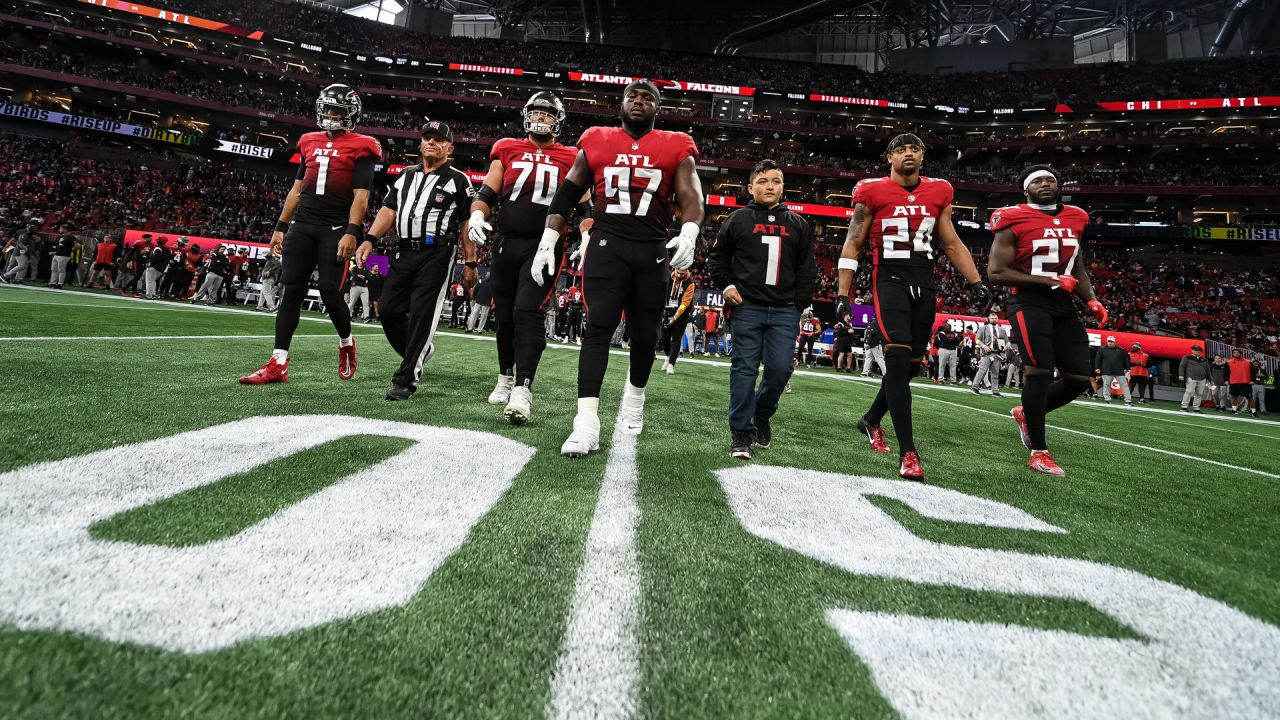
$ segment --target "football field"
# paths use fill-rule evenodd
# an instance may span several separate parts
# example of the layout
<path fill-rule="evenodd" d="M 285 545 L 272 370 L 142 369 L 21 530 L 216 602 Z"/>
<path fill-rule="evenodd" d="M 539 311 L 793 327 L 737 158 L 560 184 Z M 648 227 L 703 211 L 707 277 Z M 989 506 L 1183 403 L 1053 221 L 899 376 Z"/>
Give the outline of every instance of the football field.
<path fill-rule="evenodd" d="M 915 380 L 914 421 L 927 484 L 898 481 L 896 455 L 873 454 L 853 427 L 878 385 L 827 370 L 798 372 L 774 422 L 774 444 L 746 464 L 729 457 L 727 360 L 681 361 L 672 377 L 655 371 L 648 387 L 645 431 L 637 437 L 612 432 L 627 359 L 614 352 L 601 401 L 602 451 L 572 462 L 558 455 L 575 411 L 577 346 L 548 347 L 534 390 L 533 421 L 517 429 L 485 402 L 497 374 L 493 338 L 443 331 L 415 398 L 395 404 L 382 398 L 398 360 L 375 325 L 356 324 L 359 370 L 349 383 L 336 378 L 336 341 L 327 317 L 306 313 L 293 344 L 288 384 L 242 387 L 235 380 L 267 359 L 272 345 L 273 316 L 88 293 L 0 287 L 0 347 L 4 352 L 0 449 L 0 718 L 284 718 L 345 717 L 868 718 L 1257 718 L 1280 717 L 1280 422 L 1178 413 L 1170 402 L 1129 410 L 1082 400 L 1050 415 L 1049 443 L 1067 478 L 1032 473 L 1008 410 L 1018 402 Z"/>

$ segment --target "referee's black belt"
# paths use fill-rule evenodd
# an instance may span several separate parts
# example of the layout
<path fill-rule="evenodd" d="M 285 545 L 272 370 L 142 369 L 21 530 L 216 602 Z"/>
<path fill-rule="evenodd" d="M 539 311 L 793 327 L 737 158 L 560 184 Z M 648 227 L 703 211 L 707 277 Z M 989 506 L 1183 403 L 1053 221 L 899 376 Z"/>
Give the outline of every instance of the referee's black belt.
<path fill-rule="evenodd" d="M 401 238 L 399 241 L 399 250 L 420 250 L 435 246 L 437 245 L 435 236 L 424 236 L 423 238 L 417 239 L 407 239 Z"/>

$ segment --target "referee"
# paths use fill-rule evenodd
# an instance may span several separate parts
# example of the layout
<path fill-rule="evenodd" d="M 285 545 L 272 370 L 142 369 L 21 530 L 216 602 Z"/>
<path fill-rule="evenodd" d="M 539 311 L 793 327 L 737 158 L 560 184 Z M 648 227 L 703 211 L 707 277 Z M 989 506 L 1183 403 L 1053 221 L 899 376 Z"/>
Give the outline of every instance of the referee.
<path fill-rule="evenodd" d="M 434 353 L 433 338 L 453 271 L 458 241 L 461 245 L 464 263 L 463 284 L 469 288 L 476 280 L 475 244 L 468 238 L 465 218 L 475 193 L 469 178 L 449 160 L 453 147 L 451 130 L 446 123 L 430 120 L 421 127 L 421 164 L 406 167 L 393 185 L 357 253 L 357 265 L 362 267 L 383 235 L 393 230 L 399 244 L 391 250 L 390 267 L 381 295 L 379 308 L 384 332 L 391 346 L 403 358 L 386 395 L 387 400 L 408 400 L 415 392 L 424 366 Z"/>
<path fill-rule="evenodd" d="M 708 259 L 708 270 L 715 285 L 723 289 L 725 304 L 732 306 L 731 325 L 733 341 L 730 390 L 729 423 L 732 436 L 731 453 L 734 458 L 750 459 L 751 444 L 766 448 L 771 444 L 771 419 L 794 368 L 792 361 L 801 309 L 809 305 L 816 286 L 817 272 L 814 257 L 814 233 L 808 222 L 782 205 L 784 176 L 777 162 L 765 159 L 756 164 L 751 171 L 749 190 L 753 199 L 747 207 L 735 211 L 724 221 Z M 757 391 L 756 383 L 759 364 L 764 361 L 764 377 Z"/>

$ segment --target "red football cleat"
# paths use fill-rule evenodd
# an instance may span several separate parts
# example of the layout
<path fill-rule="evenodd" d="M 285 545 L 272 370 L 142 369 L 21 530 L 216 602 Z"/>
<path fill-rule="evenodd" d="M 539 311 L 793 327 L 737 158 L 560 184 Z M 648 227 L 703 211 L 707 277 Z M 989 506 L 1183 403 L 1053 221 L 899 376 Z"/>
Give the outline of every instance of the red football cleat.
<path fill-rule="evenodd" d="M 1065 476 L 1065 471 L 1057 465 L 1047 450 L 1032 450 L 1028 464 L 1030 468 L 1038 472 L 1055 476 Z"/>
<path fill-rule="evenodd" d="M 920 460 L 916 451 L 909 451 L 902 457 L 899 475 L 904 479 L 916 481 L 923 481 L 923 472 Z"/>
<path fill-rule="evenodd" d="M 240 384 L 263 384 L 288 382 L 288 360 L 282 365 L 277 362 L 276 358 L 272 357 L 269 362 L 250 375 L 244 376 L 239 379 Z"/>
<path fill-rule="evenodd" d="M 871 447 L 875 452 L 888 453 L 891 451 L 884 438 L 883 428 L 877 425 L 870 425 L 865 418 L 860 418 L 857 424 L 858 431 L 868 437 Z"/>
<path fill-rule="evenodd" d="M 1026 421 L 1023 406 L 1017 406 L 1011 409 L 1010 413 L 1018 425 L 1022 443 L 1028 450 L 1032 447 L 1029 433 L 1027 429 Z"/>
<path fill-rule="evenodd" d="M 352 379 L 355 375 L 357 363 L 355 341 L 353 336 L 351 346 L 339 346 L 339 356 L 338 375 L 340 379 L 345 380 Z"/>

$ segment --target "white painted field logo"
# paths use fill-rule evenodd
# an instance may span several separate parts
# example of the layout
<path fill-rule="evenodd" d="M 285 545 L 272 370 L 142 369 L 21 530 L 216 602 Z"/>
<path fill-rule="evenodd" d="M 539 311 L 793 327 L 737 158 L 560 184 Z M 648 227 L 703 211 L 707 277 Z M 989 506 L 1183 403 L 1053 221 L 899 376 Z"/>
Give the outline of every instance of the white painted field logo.
<path fill-rule="evenodd" d="M 533 448 L 495 434 L 342 416 L 259 417 L 0 474 L 0 621 L 25 629 L 61 630 L 192 653 L 217 650 L 248 639 L 277 636 L 407 603 L 466 538 L 473 526 L 496 504 L 534 453 Z M 197 546 L 176 548 L 94 540 L 88 530 L 94 523 L 352 434 L 386 436 L 416 441 L 405 451 L 347 477 L 231 537 Z"/>
<path fill-rule="evenodd" d="M 908 718 L 1275 718 L 1280 710 L 1280 629 L 1193 591 L 1125 569 L 1089 561 L 941 544 L 919 538 L 867 500 L 870 495 L 900 500 L 925 518 L 1034 532 L 1066 532 L 1011 506 L 928 485 L 787 468 L 753 466 L 718 471 L 718 478 L 739 521 L 752 534 L 856 574 L 992 592 L 1068 599 L 1086 603 L 1137 632 L 1142 640 L 1099 638 L 1022 626 L 831 609 L 825 618 L 868 666 L 879 689 L 901 715 Z"/>

